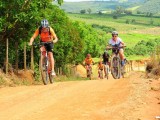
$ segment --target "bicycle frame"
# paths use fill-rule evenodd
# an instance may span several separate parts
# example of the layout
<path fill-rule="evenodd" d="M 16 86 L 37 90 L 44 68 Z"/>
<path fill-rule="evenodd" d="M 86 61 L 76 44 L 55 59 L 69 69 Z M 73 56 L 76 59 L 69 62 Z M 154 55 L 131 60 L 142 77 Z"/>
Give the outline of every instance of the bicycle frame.
<path fill-rule="evenodd" d="M 87 78 L 90 78 L 91 79 L 92 67 L 90 65 L 86 65 Z"/>
<path fill-rule="evenodd" d="M 43 85 L 47 85 L 48 83 L 48 76 L 51 84 L 52 82 L 53 84 L 53 78 L 51 74 L 50 62 L 48 56 L 48 51 L 46 49 L 45 44 L 50 44 L 47 42 L 42 42 L 39 44 L 38 45 L 40 48 L 41 55 L 40 58 L 40 69 L 43 83 L 45 84 Z"/>
<path fill-rule="evenodd" d="M 111 73 L 113 77 L 113 78 L 117 79 L 121 77 L 121 74 L 123 77 L 123 75 L 122 71 L 124 70 L 121 70 L 125 68 L 123 66 L 122 68 L 121 61 L 119 54 L 119 50 L 120 48 L 124 48 L 126 46 L 120 46 L 118 47 L 111 47 L 108 49 L 112 49 L 114 51 L 111 58 Z"/>

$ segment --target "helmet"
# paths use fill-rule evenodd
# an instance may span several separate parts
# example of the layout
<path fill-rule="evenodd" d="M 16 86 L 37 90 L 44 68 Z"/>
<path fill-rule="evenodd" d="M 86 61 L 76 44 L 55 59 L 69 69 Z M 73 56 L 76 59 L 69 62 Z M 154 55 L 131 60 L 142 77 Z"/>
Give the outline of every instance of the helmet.
<path fill-rule="evenodd" d="M 49 24 L 48 20 L 44 19 L 41 21 L 41 26 L 45 28 L 49 26 Z"/>
<path fill-rule="evenodd" d="M 117 35 L 118 37 L 118 32 L 117 31 L 113 31 L 112 33 L 112 37 L 113 35 Z"/>
<path fill-rule="evenodd" d="M 87 57 L 90 57 L 92 55 L 88 54 L 87 53 Z"/>

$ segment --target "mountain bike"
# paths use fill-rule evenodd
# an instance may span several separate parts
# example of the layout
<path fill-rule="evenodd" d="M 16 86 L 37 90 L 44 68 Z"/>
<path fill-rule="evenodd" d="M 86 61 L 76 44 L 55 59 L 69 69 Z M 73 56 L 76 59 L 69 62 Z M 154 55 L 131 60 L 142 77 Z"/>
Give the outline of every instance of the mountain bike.
<path fill-rule="evenodd" d="M 46 49 L 46 45 L 50 43 L 51 42 L 42 42 L 38 44 L 35 44 L 34 42 L 33 46 L 39 46 L 40 48 L 44 46 L 45 50 L 46 51 L 41 51 L 40 62 L 40 69 L 42 80 L 45 86 L 46 85 L 48 84 L 48 77 L 51 84 L 53 83 L 53 76 L 51 74 L 51 70 L 52 70 L 49 59 L 48 55 L 48 51 Z"/>
<path fill-rule="evenodd" d="M 98 73 L 99 73 L 99 78 L 102 79 L 103 79 L 103 68 L 102 70 L 100 69 Z"/>
<path fill-rule="evenodd" d="M 109 63 L 105 63 L 104 65 L 105 67 L 105 78 L 107 78 L 108 80 L 109 76 Z"/>
<path fill-rule="evenodd" d="M 121 46 L 119 47 L 110 47 L 107 49 L 112 49 L 113 51 L 111 59 L 111 73 L 114 79 L 119 79 L 121 76 L 124 77 L 125 71 L 125 65 L 122 66 L 121 62 L 122 62 L 119 56 L 119 49 L 122 48 L 123 48 L 127 46 Z"/>
<path fill-rule="evenodd" d="M 88 78 L 91 80 L 92 78 L 92 69 L 90 65 L 86 65 L 87 77 Z"/>

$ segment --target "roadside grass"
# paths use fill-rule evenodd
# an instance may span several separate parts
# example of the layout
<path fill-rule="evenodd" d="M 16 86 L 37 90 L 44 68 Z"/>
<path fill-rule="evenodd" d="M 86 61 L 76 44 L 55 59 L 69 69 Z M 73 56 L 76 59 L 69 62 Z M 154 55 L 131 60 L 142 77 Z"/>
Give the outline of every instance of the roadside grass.
<path fill-rule="evenodd" d="M 147 55 L 146 56 L 142 56 L 138 55 L 140 56 L 136 55 L 130 55 L 132 56 L 128 56 L 127 59 L 127 60 L 131 60 L 135 61 L 138 60 L 142 60 L 149 59 L 151 57 Z"/>

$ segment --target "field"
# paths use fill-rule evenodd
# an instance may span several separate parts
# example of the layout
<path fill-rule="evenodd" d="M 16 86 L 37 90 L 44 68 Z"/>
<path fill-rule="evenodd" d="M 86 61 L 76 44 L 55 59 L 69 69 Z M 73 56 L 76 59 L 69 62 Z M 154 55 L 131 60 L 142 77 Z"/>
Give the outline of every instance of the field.
<path fill-rule="evenodd" d="M 131 1 L 129 2 L 124 2 L 127 0 L 122 0 L 118 2 L 116 1 L 100 1 L 96 0 L 98 1 L 90 1 L 74 2 L 64 2 L 61 7 L 61 8 L 67 12 L 78 13 L 80 13 L 80 10 L 85 9 L 86 9 L 90 8 L 93 14 L 94 13 L 95 13 L 99 11 L 106 10 L 110 10 L 108 11 L 114 10 L 117 6 L 121 6 L 125 8 L 130 8 L 134 7 L 139 6 L 143 3 L 141 2 L 137 2 L 139 3 Z"/>
<path fill-rule="evenodd" d="M 160 38 L 159 33 L 160 35 L 160 26 L 159 28 L 160 23 L 159 18 L 153 18 L 140 16 L 136 15 L 128 16 L 122 16 L 117 19 L 113 19 L 112 16 L 113 15 L 107 14 L 101 15 L 97 14 L 68 14 L 69 18 L 73 20 L 85 22 L 87 24 L 91 25 L 96 24 L 102 26 L 110 27 L 114 28 L 120 33 L 119 35 L 126 44 L 128 48 L 133 48 L 138 42 L 143 40 L 146 41 L 153 40 L 157 38 Z M 129 60 L 130 59 L 140 59 L 145 57 L 147 56 L 138 56 L 134 55 L 136 56 L 130 56 Z M 106 35 L 106 44 L 111 37 L 110 33 L 109 33 L 107 34 Z M 129 24 L 126 24 L 126 20 L 133 21 L 131 20 L 135 20 L 135 22 L 134 23 L 130 22 Z M 104 32 L 103 30 L 96 28 L 97 32 L 102 31 L 100 32 Z M 154 21 L 152 25 L 151 23 L 151 20 Z"/>

